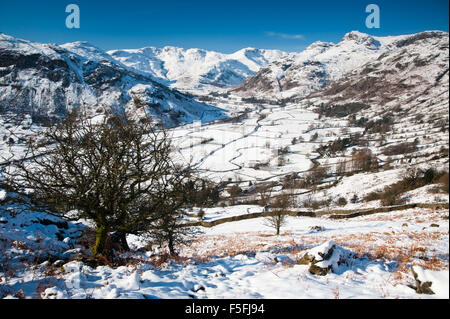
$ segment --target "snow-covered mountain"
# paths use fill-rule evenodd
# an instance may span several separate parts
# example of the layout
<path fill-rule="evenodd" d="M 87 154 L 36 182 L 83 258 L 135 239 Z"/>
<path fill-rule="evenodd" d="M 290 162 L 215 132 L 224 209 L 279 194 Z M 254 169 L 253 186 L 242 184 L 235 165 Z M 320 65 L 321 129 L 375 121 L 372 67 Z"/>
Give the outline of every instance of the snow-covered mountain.
<path fill-rule="evenodd" d="M 355 31 L 346 34 L 339 43 L 315 42 L 302 52 L 296 53 L 248 48 L 230 54 L 226 54 L 198 49 L 184 49 L 172 47 L 157 48 L 151 47 L 133 50 L 116 50 L 106 52 L 86 42 L 77 42 L 60 45 L 34 43 L 0 34 L 0 111 L 26 112 L 35 116 L 44 115 L 64 115 L 69 108 L 85 106 L 93 115 L 111 109 L 140 115 L 145 112 L 161 117 L 171 125 L 199 120 L 208 121 L 224 117 L 223 110 L 200 103 L 174 89 L 231 89 L 232 93 L 245 97 L 260 96 L 281 99 L 306 97 L 313 93 L 331 95 L 344 83 L 351 83 L 344 93 L 350 92 L 351 88 L 373 80 L 375 74 L 384 74 L 381 80 L 393 83 L 404 83 L 405 79 L 423 77 L 429 82 L 448 71 L 448 32 L 428 31 L 412 35 L 377 37 Z"/>
<path fill-rule="evenodd" d="M 288 53 L 276 50 L 266 50 L 251 48 L 246 48 L 231 54 L 227 54 L 199 49 L 185 49 L 167 46 L 163 48 L 148 47 L 140 49 L 130 50 L 119 50 L 107 51 L 113 58 L 134 69 L 151 75 L 163 83 L 180 89 L 205 88 L 230 88 L 241 84 L 244 80 L 272 62 L 291 55 Z"/>
<path fill-rule="evenodd" d="M 40 44 L 16 38 L 0 33 L 0 112 L 30 113 L 35 119 L 41 116 L 63 116 L 69 110 L 76 107 L 84 107 L 88 113 L 95 114 L 111 110 L 137 115 L 146 113 L 162 118 L 169 126 L 196 120 L 208 121 L 224 117 L 223 110 L 199 102 L 173 89 L 168 88 L 147 75 L 135 71 L 116 61 L 103 51 L 85 42 L 77 42 L 59 46 L 51 44 Z"/>
<path fill-rule="evenodd" d="M 361 102 L 378 107 L 378 109 L 401 107 L 404 111 L 409 106 L 408 114 L 416 113 L 424 118 L 429 116 L 429 106 L 441 106 L 444 112 L 448 103 L 449 73 L 449 40 L 448 33 L 442 32 L 424 32 L 412 36 L 395 39 L 384 53 L 346 74 L 342 77 L 335 80 L 331 79 L 329 84 L 325 89 L 311 94 L 310 98 L 313 100 L 318 98 L 330 104 L 342 104 L 356 102 Z"/>
<path fill-rule="evenodd" d="M 448 33 L 439 31 L 429 31 L 411 35 L 383 37 L 376 37 L 356 31 L 346 34 L 338 44 L 318 42 L 312 44 L 302 52 L 283 58 L 268 65 L 233 90 L 237 95 L 246 96 L 270 95 L 278 98 L 303 97 L 324 88 L 331 83 L 344 79 L 348 73 L 362 69 L 367 63 L 374 62 L 384 54 L 394 54 L 403 52 L 405 54 L 410 51 L 444 53 L 446 48 L 448 58 Z M 377 68 L 383 70 L 383 64 L 378 63 Z"/>
<path fill-rule="evenodd" d="M 449 299 L 449 198 L 448 193 L 449 145 L 449 38 L 446 32 L 428 31 L 412 35 L 381 38 L 351 31 L 338 44 L 316 42 L 302 52 L 275 57 L 261 57 L 262 50 L 241 50 L 240 63 L 256 73 L 234 90 L 222 89 L 209 80 L 216 74 L 226 87 L 225 74 L 232 74 L 227 80 L 239 81 L 240 73 L 231 71 L 237 63 L 219 64 L 219 53 L 171 48 L 153 49 L 159 51 L 181 52 L 178 58 L 148 60 L 116 57 L 86 42 L 75 42 L 58 46 L 29 42 L 0 34 L 0 172 L 0 299 L 42 298 L 55 299 L 74 298 L 192 299 L 223 298 L 277 299 L 386 298 Z M 92 246 L 95 240 L 95 222 L 89 219 L 67 220 L 26 206 L 29 196 L 22 201 L 3 178 L 15 160 L 28 155 L 25 141 L 43 128 L 33 126 L 29 118 L 3 116 L 2 112 L 29 113 L 38 119 L 39 115 L 62 116 L 72 107 L 84 107 L 94 115 L 110 109 L 138 115 L 145 112 L 161 116 L 175 126 L 168 130 L 174 146 L 173 162 L 191 166 L 201 177 L 218 185 L 218 201 L 211 205 L 186 203 L 184 222 L 196 230 L 187 234 L 188 243 L 176 246 L 178 257 L 171 258 L 167 244 L 154 232 L 125 235 L 129 250 L 115 249 L 114 237 L 110 235 L 111 253 L 92 259 Z M 176 124 L 201 119 L 205 121 L 222 117 L 224 111 L 198 102 L 166 85 L 177 86 L 183 83 L 202 99 L 229 111 L 229 118 L 202 127 Z M 269 216 L 280 216 L 277 206 L 286 199 L 290 203 L 281 210 L 284 215 L 281 231 Z M 209 65 L 206 61 L 209 54 L 212 67 L 211 78 L 198 70 Z"/>

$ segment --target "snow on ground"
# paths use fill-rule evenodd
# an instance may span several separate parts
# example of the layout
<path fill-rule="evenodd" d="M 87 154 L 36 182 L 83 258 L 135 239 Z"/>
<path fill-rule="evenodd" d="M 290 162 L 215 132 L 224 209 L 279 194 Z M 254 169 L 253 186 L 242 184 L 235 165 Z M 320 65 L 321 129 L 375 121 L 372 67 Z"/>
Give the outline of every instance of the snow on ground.
<path fill-rule="evenodd" d="M 8 193 L 0 188 L 0 242 L 1 248 L 0 297 L 58 298 L 448 298 L 448 265 L 449 261 L 448 210 L 437 207 L 401 210 L 342 220 L 330 219 L 326 214 L 320 217 L 288 217 L 280 236 L 274 236 L 274 231 L 263 217 L 226 223 L 210 228 L 197 227 L 201 232 L 191 245 L 180 247 L 179 258 L 164 259 L 164 247 L 148 246 L 146 237 L 128 236 L 132 253 L 122 253 L 129 261 L 118 267 L 107 266 L 93 267 L 82 261 L 90 253 L 81 240 L 88 223 L 75 224 L 38 213 L 26 213 L 8 203 Z M 351 149 L 336 157 L 320 157 L 316 151 L 319 146 L 342 135 L 343 128 L 355 133 L 361 129 L 346 127 L 346 121 L 333 119 L 319 119 L 305 105 L 297 104 L 283 108 L 270 106 L 252 112 L 251 116 L 237 123 L 227 122 L 204 125 L 187 125 L 170 130 L 177 154 L 177 160 L 191 162 L 204 176 L 216 181 L 232 180 L 244 188 L 264 182 L 281 182 L 285 175 L 293 173 L 306 173 L 316 162 L 331 167 L 349 156 Z M 379 201 L 366 202 L 360 201 L 368 193 L 380 190 L 402 178 L 412 168 L 419 165 L 427 166 L 427 160 L 414 159 L 405 165 L 397 165 L 391 169 L 343 176 L 334 184 L 335 177 L 327 179 L 314 194 L 307 189 L 293 189 L 299 205 L 308 200 L 321 200 L 331 197 L 333 209 L 361 209 L 380 206 Z M 15 123 L 1 119 L 0 128 L 2 162 L 17 157 L 26 151 L 21 139 L 37 128 L 27 122 Z M 334 269 L 325 276 L 318 276 L 309 272 L 309 267 L 298 262 L 307 253 L 328 246 L 333 241 L 341 252 L 332 263 Z M 219 206 L 204 209 L 204 221 L 209 222 L 223 218 L 262 212 L 264 207 L 256 205 Z M 448 203 L 448 194 L 441 194 L 434 183 L 402 194 L 406 203 Z M 431 281 L 434 295 L 417 294 L 410 286 L 416 286 L 411 270 L 412 265 L 425 281 Z M 421 144 L 421 152 L 438 151 L 442 145 L 426 141 Z M 193 208 L 189 220 L 197 221 L 200 208 Z M 345 197 L 348 203 L 338 208 L 335 202 L 340 197 Z M 279 183 L 273 190 L 272 196 L 284 192 Z M 235 110 L 247 107 L 230 98 L 228 103 L 236 103 Z M 340 265 L 336 262 L 343 256 L 357 256 L 346 258 Z M 350 202 L 355 194 L 361 199 L 355 203 Z M 310 139 L 315 133 L 319 134 L 314 142 Z M 370 146 L 379 155 L 379 148 Z"/>
<path fill-rule="evenodd" d="M 268 226 L 264 217 L 222 224 L 212 228 L 202 228 L 202 233 L 191 245 L 180 247 L 179 257 L 160 262 L 158 250 L 142 250 L 146 240 L 135 236 L 128 236 L 135 260 L 119 267 L 101 266 L 93 268 L 75 257 L 88 253 L 80 246 L 78 237 L 85 227 L 81 224 L 63 224 L 55 217 L 44 216 L 40 213 L 11 213 L 15 210 L 2 209 L 0 223 L 0 239 L 2 246 L 2 268 L 0 272 L 0 289 L 2 297 L 53 298 L 268 298 L 448 298 L 448 210 L 414 209 L 378 214 L 346 220 L 334 220 L 325 216 L 320 218 L 304 217 L 288 217 L 287 224 L 282 230 L 281 236 L 274 236 L 274 230 Z M 356 256 L 333 266 L 333 271 L 324 276 L 310 274 L 307 265 L 298 264 L 299 259 L 306 253 L 314 254 L 331 245 L 330 240 L 338 246 L 339 251 Z M 209 220 L 236 215 L 245 212 L 259 212 L 263 207 L 248 205 L 206 209 L 205 216 Z M 431 289 L 435 288 L 434 295 L 417 294 L 409 285 L 414 286 L 414 279 L 409 269 L 412 265 L 421 270 L 420 276 L 432 282 Z"/>
<path fill-rule="evenodd" d="M 314 152 L 318 145 L 314 143 L 303 142 L 293 145 L 292 140 L 301 138 L 306 141 L 310 140 L 310 135 L 314 134 L 309 127 L 317 118 L 317 114 L 307 110 L 301 106 L 290 106 L 289 109 L 271 108 L 268 113 L 257 111 L 249 118 L 238 123 L 231 123 L 207 125 L 198 127 L 194 125 L 173 129 L 172 133 L 174 144 L 179 153 L 179 158 L 183 160 L 189 160 L 208 177 L 215 181 L 234 180 L 239 179 L 247 181 L 276 179 L 280 175 L 292 172 L 304 172 L 312 167 L 311 158 L 318 155 Z M 329 129 L 322 129 L 324 137 L 336 129 L 333 125 L 343 125 L 341 121 L 330 120 Z M 287 147 L 289 151 L 287 154 L 278 154 L 278 149 Z M 267 168 L 253 169 L 256 164 L 268 164 Z M 284 158 L 284 165 L 279 165 L 278 159 L 279 155 Z M 268 114 L 265 118 L 258 119 L 258 114 Z"/>
<path fill-rule="evenodd" d="M 318 217 L 287 217 L 280 236 L 275 236 L 265 217 L 224 223 L 211 228 L 197 227 L 200 232 L 191 245 L 179 247 L 179 257 L 167 258 L 164 247 L 156 247 L 147 237 L 127 236 L 132 252 L 118 254 L 128 260 L 120 265 L 91 267 L 88 262 L 89 251 L 86 245 L 89 222 L 72 223 L 41 213 L 23 211 L 9 202 L 11 194 L 0 188 L 0 297 L 11 298 L 317 298 L 449 298 L 449 233 L 448 210 L 436 204 L 448 203 L 448 195 L 441 192 L 437 184 L 429 185 L 401 194 L 406 203 L 430 204 L 428 208 L 413 208 L 339 220 L 330 218 L 325 212 L 329 209 L 356 210 L 381 206 L 379 201 L 364 202 L 360 200 L 366 195 L 398 181 L 414 167 L 448 169 L 448 158 L 440 149 L 448 147 L 448 133 L 424 115 L 448 116 L 445 102 L 449 93 L 444 92 L 422 105 L 410 100 L 409 93 L 383 105 L 389 108 L 399 102 L 405 110 L 415 110 L 407 116 L 397 119 L 382 141 L 377 134 L 366 135 L 370 150 L 384 163 L 389 157 L 382 154 L 387 145 L 418 139 L 418 152 L 390 156 L 391 168 L 345 176 L 332 176 L 322 181 L 314 192 L 309 188 L 292 190 L 300 206 L 311 200 L 333 199 L 331 205 Z M 320 99 L 290 103 L 284 107 L 267 103 L 246 103 L 231 93 L 213 98 L 206 92 L 189 90 L 194 94 L 209 98 L 208 104 L 227 110 L 231 116 L 246 114 L 242 119 L 180 126 L 169 131 L 177 153 L 176 160 L 191 163 L 204 176 L 218 182 L 230 181 L 244 188 L 267 182 L 277 182 L 271 193 L 275 196 L 284 192 L 282 183 L 287 174 L 303 174 L 319 163 L 334 173 L 340 160 L 349 160 L 353 150 L 359 150 L 361 145 L 348 148 L 338 155 L 319 154 L 317 150 L 320 146 L 353 133 L 365 131 L 363 127 L 350 127 L 347 119 L 321 118 L 311 110 L 322 103 Z M 255 72 L 254 65 L 266 65 L 279 52 L 243 50 L 227 57 L 198 50 L 185 51 L 175 48 L 166 48 L 157 54 L 169 62 L 165 71 L 152 62 L 151 50 L 119 51 L 111 53 L 133 67 L 142 67 L 145 63 L 157 77 L 175 80 L 182 87 L 202 78 L 213 80 L 226 69 L 222 62 L 226 60 L 244 61 L 244 65 L 227 65 L 238 72 L 230 80 L 234 81 L 245 71 Z M 383 50 L 401 37 L 369 39 L 366 35 L 353 32 L 347 35 L 341 44 L 314 43 L 296 62 L 316 57 L 329 62 L 326 70 L 331 78 L 340 76 L 346 71 L 363 64 L 378 42 Z M 23 142 L 32 131 L 42 129 L 31 123 L 31 117 L 19 122 L 14 116 L 0 118 L 0 163 L 4 164 L 26 152 Z M 223 201 L 218 207 L 204 208 L 204 221 L 209 222 L 224 218 L 262 212 L 263 207 L 256 205 L 230 205 Z M 310 274 L 309 265 L 299 263 L 307 253 L 319 257 L 334 245 L 336 253 L 318 265 L 332 266 L 326 277 Z M 210 54 L 211 60 L 204 67 L 219 66 L 217 73 L 205 73 L 203 69 L 170 68 L 179 66 L 176 56 L 179 52 L 200 62 Z M 422 282 L 430 281 L 434 295 L 419 294 L 410 286 L 415 286 L 412 266 Z M 30 42 L 18 41 L 21 50 L 54 52 L 45 46 L 30 47 Z M 359 114 L 371 119 L 380 118 L 375 109 Z M 200 208 L 192 208 L 189 220 L 197 222 Z M 336 200 L 341 197 L 347 200 L 347 205 L 337 207 Z M 434 81 L 437 68 L 425 76 Z M 422 115 L 426 121 L 418 122 L 412 118 Z M 89 48 L 81 42 L 70 47 Z M 252 194 L 247 199 L 253 203 L 258 194 Z M 345 54 L 349 55 L 344 63 L 339 63 Z M 355 194 L 359 197 L 355 203 L 350 202 Z M 192 79 L 183 76 L 190 73 L 196 76 Z M 97 55 L 94 50 L 85 54 Z"/>
<path fill-rule="evenodd" d="M 261 206 L 255 205 L 237 205 L 235 206 L 227 207 L 225 208 L 221 207 L 203 208 L 204 214 L 203 221 L 211 221 L 224 218 L 244 215 L 254 213 L 260 213 L 264 210 Z M 195 211 L 197 214 L 199 209 L 195 209 Z"/>

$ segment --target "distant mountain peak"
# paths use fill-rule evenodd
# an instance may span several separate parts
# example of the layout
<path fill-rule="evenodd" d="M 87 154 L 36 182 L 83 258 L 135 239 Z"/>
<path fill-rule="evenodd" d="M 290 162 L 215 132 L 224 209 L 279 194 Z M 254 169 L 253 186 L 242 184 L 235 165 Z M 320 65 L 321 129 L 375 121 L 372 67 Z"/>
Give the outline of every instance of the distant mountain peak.
<path fill-rule="evenodd" d="M 300 53 L 294 54 L 289 58 L 277 60 L 264 68 L 235 88 L 231 91 L 242 96 L 271 96 L 277 98 L 287 98 L 294 97 L 303 98 L 326 87 L 332 83 L 340 83 L 352 72 L 363 71 L 375 77 L 389 72 L 402 76 L 399 71 L 408 65 L 419 73 L 420 77 L 426 77 L 432 75 L 437 78 L 446 70 L 441 67 L 446 64 L 434 65 L 432 61 L 438 56 L 440 62 L 443 56 L 448 56 L 448 33 L 440 31 L 429 31 L 408 35 L 377 37 L 357 31 L 351 31 L 344 36 L 338 44 L 319 42 L 313 43 Z M 406 57 L 414 57 L 414 64 L 410 61 L 404 65 L 394 63 L 392 69 L 386 70 L 388 61 L 380 58 L 388 55 L 394 60 L 403 56 L 405 48 L 407 50 Z M 428 66 L 430 70 L 424 71 Z M 435 75 L 437 69 L 440 73 Z"/>
<path fill-rule="evenodd" d="M 62 45 L 44 44 L 18 39 L 1 34 L 0 39 L 0 112 L 22 113 L 31 115 L 33 119 L 63 116 L 74 108 L 83 107 L 92 115 L 99 114 L 109 109 L 122 111 L 133 116 L 145 116 L 149 114 L 161 119 L 169 126 L 200 120 L 205 122 L 226 117 L 223 110 L 196 101 L 192 98 L 155 81 L 151 76 L 136 71 L 124 65 L 99 48 L 84 41 L 79 41 Z"/>
<path fill-rule="evenodd" d="M 204 88 L 208 89 L 227 88 L 233 87 L 243 82 L 247 77 L 252 75 L 262 67 L 266 66 L 271 62 L 288 55 L 288 53 L 277 50 L 266 50 L 250 47 L 242 49 L 230 54 L 226 54 L 214 51 L 193 48 L 187 49 L 167 46 L 162 48 L 149 47 L 140 49 L 126 50 L 119 50 L 107 51 L 113 58 L 130 67 L 153 76 L 162 83 L 169 83 L 176 88 Z"/>
<path fill-rule="evenodd" d="M 380 48 L 381 47 L 381 43 L 372 36 L 368 34 L 357 31 L 352 31 L 344 35 L 342 41 L 337 45 L 341 45 L 348 42 L 353 42 L 357 44 L 358 45 L 363 45 L 368 48 L 371 49 L 375 50 Z"/>
<path fill-rule="evenodd" d="M 355 40 L 357 41 L 363 39 L 371 38 L 372 36 L 366 33 L 363 33 L 359 31 L 353 30 L 355 31 L 351 31 L 345 34 L 342 40 Z"/>

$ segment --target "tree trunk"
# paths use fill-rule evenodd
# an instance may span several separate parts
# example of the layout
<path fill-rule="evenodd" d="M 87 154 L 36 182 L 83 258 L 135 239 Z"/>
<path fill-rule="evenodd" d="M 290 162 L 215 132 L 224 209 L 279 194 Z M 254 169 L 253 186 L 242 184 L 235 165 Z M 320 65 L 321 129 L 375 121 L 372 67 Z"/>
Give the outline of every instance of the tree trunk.
<path fill-rule="evenodd" d="M 106 242 L 108 234 L 107 228 L 103 225 L 104 226 L 98 226 L 96 230 L 96 241 L 94 246 L 92 250 L 92 256 L 96 256 L 100 254 L 104 254 L 106 246 Z"/>
<path fill-rule="evenodd" d="M 126 234 L 126 232 L 122 231 L 116 231 L 110 236 L 112 243 L 113 241 L 113 247 L 116 243 L 120 248 L 121 250 L 125 251 L 129 251 L 130 249 L 127 243 Z"/>
<path fill-rule="evenodd" d="M 174 247 L 174 241 L 172 237 L 173 236 L 169 236 L 168 245 L 170 255 L 174 256 L 175 255 L 176 255 Z"/>

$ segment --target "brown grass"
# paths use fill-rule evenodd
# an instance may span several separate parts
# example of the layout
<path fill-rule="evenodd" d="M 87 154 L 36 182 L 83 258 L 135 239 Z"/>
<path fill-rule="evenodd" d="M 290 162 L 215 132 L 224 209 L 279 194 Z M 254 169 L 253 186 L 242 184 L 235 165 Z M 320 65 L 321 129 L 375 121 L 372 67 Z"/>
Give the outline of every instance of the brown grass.
<path fill-rule="evenodd" d="M 43 281 L 39 281 L 35 289 L 36 297 L 38 299 L 42 299 L 44 293 L 47 288 L 55 287 L 49 279 L 44 279 Z"/>
<path fill-rule="evenodd" d="M 419 265 L 424 268 L 435 270 L 449 269 L 448 254 L 443 256 L 433 253 L 433 248 L 437 240 L 441 240 L 447 238 L 448 234 L 443 232 L 424 233 L 404 232 L 392 234 L 388 239 L 383 239 L 384 234 L 375 233 L 341 236 L 336 236 L 332 239 L 339 244 L 350 249 L 361 257 L 366 257 L 373 260 L 382 260 L 383 262 L 396 261 L 397 267 L 401 273 L 405 273 L 408 265 Z M 406 237 L 413 243 L 408 247 L 400 246 Z M 396 277 L 401 277 L 398 273 Z"/>
<path fill-rule="evenodd" d="M 333 288 L 333 298 L 335 299 L 339 299 L 340 292 L 339 290 L 339 286 L 336 286 L 334 290 Z"/>

